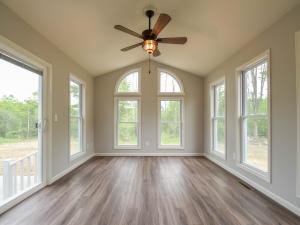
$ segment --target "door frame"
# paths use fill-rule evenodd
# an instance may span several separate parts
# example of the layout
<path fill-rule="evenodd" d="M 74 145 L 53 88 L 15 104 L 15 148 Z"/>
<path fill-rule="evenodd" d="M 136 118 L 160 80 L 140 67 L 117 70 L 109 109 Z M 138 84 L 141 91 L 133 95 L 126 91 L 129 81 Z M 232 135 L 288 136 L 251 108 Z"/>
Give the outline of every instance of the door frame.
<path fill-rule="evenodd" d="M 52 91 L 52 65 L 27 50 L 4 37 L 5 36 L 0 35 L 0 51 L 2 51 L 35 67 L 43 71 L 42 86 L 42 91 L 41 95 L 42 101 L 42 142 L 42 164 L 41 183 L 35 186 L 27 192 L 21 193 L 15 196 L 7 202 L 0 206 L 0 214 L 1 214 L 25 199 L 41 189 L 46 186 L 49 182 L 52 175 L 51 157 L 52 141 Z"/>

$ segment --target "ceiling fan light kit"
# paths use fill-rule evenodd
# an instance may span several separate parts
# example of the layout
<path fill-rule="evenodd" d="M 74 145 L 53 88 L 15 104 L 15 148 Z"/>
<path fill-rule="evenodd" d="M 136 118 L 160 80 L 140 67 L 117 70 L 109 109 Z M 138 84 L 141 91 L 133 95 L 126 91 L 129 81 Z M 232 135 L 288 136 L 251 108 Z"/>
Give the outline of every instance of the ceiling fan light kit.
<path fill-rule="evenodd" d="M 149 54 L 154 54 L 152 53 L 156 50 L 157 46 L 157 42 L 154 40 L 145 40 L 143 43 L 143 49 Z"/>

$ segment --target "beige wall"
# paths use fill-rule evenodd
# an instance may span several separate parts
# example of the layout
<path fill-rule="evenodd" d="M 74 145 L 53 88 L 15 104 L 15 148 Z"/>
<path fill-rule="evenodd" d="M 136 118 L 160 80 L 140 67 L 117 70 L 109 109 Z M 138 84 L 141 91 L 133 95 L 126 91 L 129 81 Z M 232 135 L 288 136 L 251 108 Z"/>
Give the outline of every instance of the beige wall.
<path fill-rule="evenodd" d="M 298 146 L 297 151 L 297 163 L 298 161 L 297 168 L 297 195 L 299 199 L 300 197 L 300 136 L 299 138 L 300 134 L 300 32 L 299 30 L 296 34 L 296 38 L 295 42 L 296 48 L 296 64 L 297 82 L 297 139 L 298 137 L 297 142 Z"/>
<path fill-rule="evenodd" d="M 227 92 L 227 146 L 228 156 L 227 161 L 223 161 L 215 157 L 219 162 L 238 172 L 252 181 L 260 185 L 272 193 L 282 198 L 297 207 L 300 213 L 300 199 L 296 197 L 296 154 L 297 150 L 296 139 L 296 75 L 295 52 L 295 32 L 300 30 L 300 7 L 297 7 L 287 15 L 258 37 L 251 42 L 223 64 L 214 70 L 205 80 L 204 88 L 205 98 L 205 114 L 204 118 L 205 124 L 204 128 L 205 132 L 205 151 L 209 151 L 209 88 L 209 84 L 221 76 L 226 76 Z M 238 168 L 234 159 L 234 155 L 237 151 L 236 139 L 238 135 L 236 131 L 237 118 L 236 105 L 236 94 L 235 72 L 236 68 L 250 60 L 267 49 L 271 49 L 271 97 L 272 131 L 272 183 L 269 184 L 250 174 Z"/>
<path fill-rule="evenodd" d="M 71 166 L 69 162 L 68 137 L 68 81 L 70 72 L 77 76 L 81 79 L 85 81 L 87 86 L 86 93 L 87 101 L 86 106 L 87 141 L 91 145 L 93 142 L 93 78 L 82 68 L 71 60 L 47 40 L 28 25 L 4 5 L 0 3 L 0 35 L 1 35 L 37 56 L 51 64 L 53 69 L 52 80 L 52 92 L 51 90 L 53 109 L 53 113 L 57 113 L 59 121 L 55 123 L 51 120 L 50 122 L 53 128 L 51 164 L 52 170 L 52 176 L 54 176 Z M 92 147 L 87 150 L 87 155 L 94 153 Z"/>
<path fill-rule="evenodd" d="M 172 153 L 176 152 L 185 153 L 201 153 L 203 150 L 203 143 L 202 139 L 203 133 L 203 122 L 202 118 L 203 106 L 203 78 L 188 73 L 183 71 L 153 62 L 151 62 L 151 66 L 152 74 L 148 75 L 148 62 L 143 62 L 122 69 L 120 70 L 97 77 L 95 83 L 95 97 L 94 101 L 95 111 L 95 149 L 96 153 L 110 153 L 125 152 L 152 153 L 165 152 Z M 157 68 L 162 68 L 170 70 L 179 77 L 183 84 L 185 92 L 185 150 L 157 150 L 157 109 L 158 105 L 157 94 L 158 75 Z M 114 91 L 117 80 L 125 73 L 130 70 L 136 68 L 142 68 L 142 74 L 141 86 L 142 90 L 141 102 L 142 136 L 142 150 L 114 150 L 114 102 Z M 146 141 L 149 141 L 149 146 L 144 145 Z"/>

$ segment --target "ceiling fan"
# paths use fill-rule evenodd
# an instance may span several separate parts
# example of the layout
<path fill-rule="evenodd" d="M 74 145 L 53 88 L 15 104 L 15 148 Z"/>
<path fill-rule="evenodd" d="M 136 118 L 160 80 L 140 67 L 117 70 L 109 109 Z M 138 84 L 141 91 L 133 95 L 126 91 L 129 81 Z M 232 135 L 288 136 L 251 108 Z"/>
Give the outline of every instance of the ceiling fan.
<path fill-rule="evenodd" d="M 130 50 L 139 46 L 142 46 L 145 51 L 150 55 L 152 54 L 155 58 L 161 54 L 158 48 L 158 44 L 162 43 L 163 44 L 184 44 L 188 41 L 186 37 L 174 37 L 162 38 L 158 38 L 159 33 L 164 29 L 166 25 L 170 22 L 171 18 L 169 15 L 163 13 L 159 15 L 159 17 L 156 23 L 152 29 L 151 28 L 151 19 L 154 15 L 154 11 L 152 10 L 147 10 L 145 13 L 148 18 L 149 22 L 149 27 L 140 34 L 125 27 L 121 25 L 115 25 L 114 28 L 121 31 L 134 36 L 138 38 L 143 39 L 143 41 L 139 43 L 120 49 L 124 52 Z"/>

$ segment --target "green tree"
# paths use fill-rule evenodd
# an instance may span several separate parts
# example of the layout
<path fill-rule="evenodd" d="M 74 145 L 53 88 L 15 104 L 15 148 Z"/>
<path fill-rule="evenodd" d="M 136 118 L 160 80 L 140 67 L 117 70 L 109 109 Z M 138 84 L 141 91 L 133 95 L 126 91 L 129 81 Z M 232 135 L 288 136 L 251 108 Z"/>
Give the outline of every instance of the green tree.
<path fill-rule="evenodd" d="M 34 127 L 37 121 L 38 115 L 38 102 L 37 93 L 33 93 L 32 97 L 29 98 L 23 101 L 17 99 L 11 95 L 7 96 L 3 96 L 0 100 L 0 137 L 2 142 L 9 139 L 23 139 L 36 137 L 37 133 L 37 129 Z"/>

